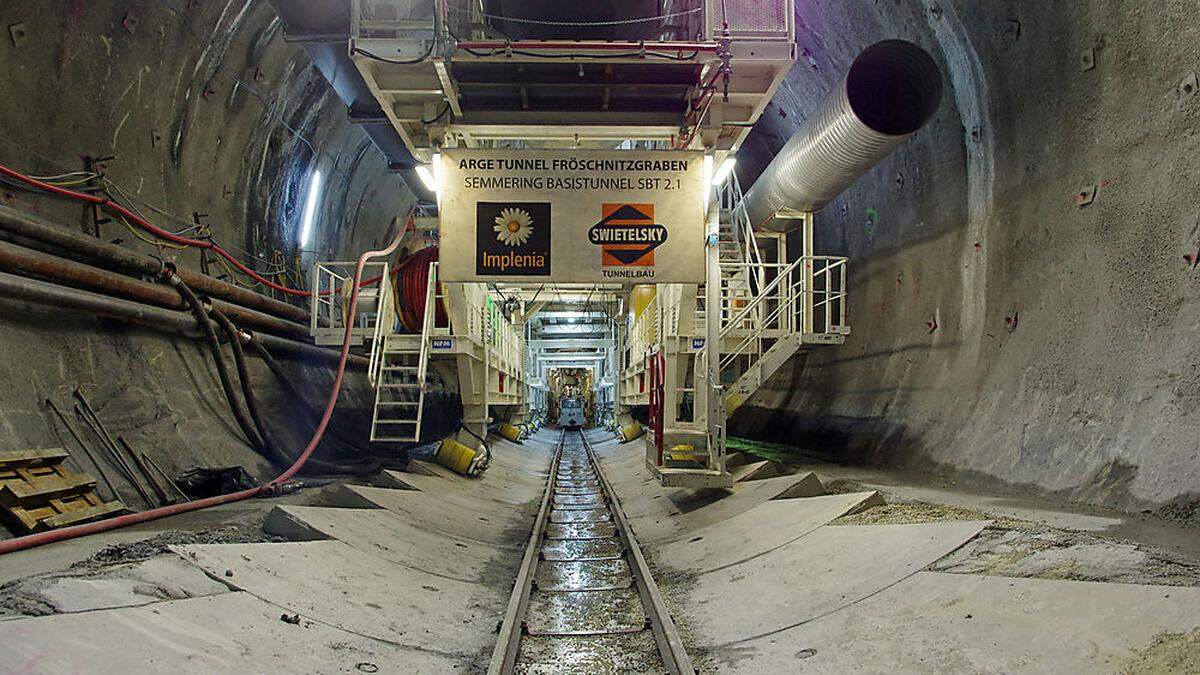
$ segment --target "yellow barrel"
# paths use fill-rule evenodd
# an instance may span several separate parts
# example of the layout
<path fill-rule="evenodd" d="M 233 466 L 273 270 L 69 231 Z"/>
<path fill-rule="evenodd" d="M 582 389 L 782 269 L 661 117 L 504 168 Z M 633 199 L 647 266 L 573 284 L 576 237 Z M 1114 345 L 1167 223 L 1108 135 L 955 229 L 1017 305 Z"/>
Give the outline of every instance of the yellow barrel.
<path fill-rule="evenodd" d="M 645 431 L 644 427 L 638 422 L 635 422 L 622 429 L 621 434 L 624 441 L 629 442 L 642 436 Z"/>
<path fill-rule="evenodd" d="M 652 284 L 642 284 L 633 286 L 630 296 L 630 308 L 636 318 L 642 314 L 643 312 L 656 297 L 656 286 Z"/>
<path fill-rule="evenodd" d="M 519 442 L 521 438 L 521 430 L 517 428 L 517 427 L 507 423 L 502 423 L 499 428 L 499 434 L 506 439 L 515 442 Z"/>
<path fill-rule="evenodd" d="M 459 474 L 467 475 L 477 452 L 474 449 L 451 438 L 448 438 L 442 441 L 435 457 L 437 462 L 443 466 Z"/>

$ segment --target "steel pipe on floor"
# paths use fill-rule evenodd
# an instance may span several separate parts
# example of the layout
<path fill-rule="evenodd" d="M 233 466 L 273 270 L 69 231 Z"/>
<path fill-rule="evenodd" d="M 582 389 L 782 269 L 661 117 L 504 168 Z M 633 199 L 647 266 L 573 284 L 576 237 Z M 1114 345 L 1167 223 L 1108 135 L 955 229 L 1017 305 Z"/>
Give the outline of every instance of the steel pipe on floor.
<path fill-rule="evenodd" d="M 200 337 L 201 332 L 191 314 L 67 287 L 53 283 L 0 272 L 0 295 L 17 301 L 28 302 L 92 314 L 161 330 L 179 333 L 192 337 Z M 281 353 L 316 360 L 326 365 L 336 366 L 340 358 L 339 352 L 285 338 L 256 332 L 253 338 L 273 353 Z M 359 356 L 349 356 L 347 366 L 362 370 L 367 370 L 369 359 Z"/>
<path fill-rule="evenodd" d="M 158 259 L 56 224 L 26 212 L 0 205 L 0 229 L 29 239 L 56 246 L 119 268 L 155 276 L 161 271 L 162 263 Z M 309 320 L 309 311 L 252 291 L 184 268 L 176 271 L 185 282 L 199 293 L 305 325 Z"/>
<path fill-rule="evenodd" d="M 146 282 L 113 272 L 0 240 L 0 269 L 15 272 L 23 276 L 29 275 L 67 285 L 169 309 L 184 310 L 188 308 L 177 292 L 167 286 Z M 307 326 L 213 298 L 211 305 L 239 325 L 280 335 L 303 338 L 308 336 Z"/>
<path fill-rule="evenodd" d="M 943 81 L 937 63 L 924 49 L 905 40 L 888 40 L 869 47 L 856 58 L 846 75 L 798 130 L 788 140 L 743 198 L 754 229 L 786 230 L 788 211 L 796 214 L 817 212 L 927 124 L 937 111 L 943 94 Z"/>

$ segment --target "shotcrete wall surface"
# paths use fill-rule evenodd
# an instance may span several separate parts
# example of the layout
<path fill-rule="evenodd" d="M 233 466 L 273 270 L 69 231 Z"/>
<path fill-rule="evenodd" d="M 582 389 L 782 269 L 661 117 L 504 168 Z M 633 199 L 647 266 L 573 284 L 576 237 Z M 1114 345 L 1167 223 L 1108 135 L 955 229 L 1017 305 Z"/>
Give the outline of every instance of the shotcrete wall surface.
<path fill-rule="evenodd" d="M 279 21 L 268 3 L 248 0 L 133 2 L 10 0 L 0 6 L 0 163 L 39 176 L 85 169 L 84 157 L 103 158 L 106 175 L 120 188 L 114 195 L 169 230 L 191 227 L 196 213 L 217 242 L 260 270 L 270 270 L 277 249 L 294 269 L 298 254 L 307 260 L 349 257 L 392 236 L 411 200 L 411 194 L 365 135 L 347 120 L 346 111 L 300 47 L 283 40 Z M 203 343 L 5 300 L 0 301 L 0 450 L 65 446 L 75 455 L 79 451 L 42 402 L 52 396 L 69 414 L 72 389 L 82 387 L 114 434 L 123 434 L 172 474 L 192 466 L 243 465 L 263 478 L 276 472 L 248 448 L 230 413 Z M 264 412 L 283 445 L 295 454 L 312 428 L 258 358 L 251 358 L 252 377 L 268 407 Z M 88 208 L 0 183 L 0 203 L 24 210 L 90 233 L 94 223 Z M 101 238 L 199 269 L 200 253 L 145 244 L 116 220 L 99 225 Z M 365 379 L 352 374 L 338 415 L 349 436 L 360 435 L 371 401 Z M 311 403 L 321 405 L 329 391 L 330 370 L 282 358 Z M 304 252 L 296 245 L 312 170 L 321 170 L 323 187 L 313 234 Z M 80 455 L 83 470 L 95 473 Z"/>
<path fill-rule="evenodd" d="M 892 464 L 985 479 L 1124 509 L 1163 508 L 1167 516 L 1194 516 L 1200 493 L 1200 451 L 1196 442 L 1199 285 L 1192 264 L 1200 244 L 1200 222 L 1192 189 L 1199 178 L 1200 5 L 1185 0 L 1056 2 L 968 1 L 852 3 L 819 0 L 797 4 L 798 64 L 740 154 L 743 184 L 749 184 L 862 48 L 882 39 L 904 38 L 922 45 L 939 60 L 947 81 L 946 99 L 936 120 L 817 216 L 817 253 L 851 257 L 850 335 L 844 347 L 813 350 L 779 372 L 734 422 L 737 431 L 812 444 L 844 460 Z"/>
<path fill-rule="evenodd" d="M 1200 223 L 1191 194 L 1198 172 L 1200 7 L 1185 0 L 1057 2 L 888 1 L 875 3 L 808 0 L 797 3 L 798 64 L 740 155 L 743 184 L 747 186 L 863 47 L 888 37 L 913 40 L 938 58 L 947 81 L 946 99 L 935 121 L 817 216 L 819 252 L 852 257 L 851 318 L 854 331 L 845 346 L 809 353 L 778 374 L 734 422 L 744 434 L 771 427 L 786 441 L 818 441 L 838 458 L 950 471 L 1124 508 L 1159 508 L 1188 516 L 1200 492 L 1200 467 L 1194 425 L 1200 394 L 1196 381 L 1197 274 L 1183 258 L 1200 247 Z M 269 267 L 277 249 L 294 260 L 309 172 L 321 169 L 325 187 L 307 257 L 347 257 L 389 236 L 412 196 L 345 111 L 298 45 L 286 43 L 269 4 L 252 0 L 109 2 L 11 0 L 0 5 L 0 162 L 45 176 L 85 168 L 81 158 L 112 156 L 105 171 L 154 222 L 181 230 L 199 213 L 217 241 Z M 146 450 L 171 471 L 192 463 L 256 463 L 249 449 L 225 450 L 236 429 L 199 344 L 80 317 L 65 317 L 5 300 L 0 305 L 0 445 L 10 449 L 62 445 L 41 402 L 84 385 L 119 432 L 143 432 Z M 87 209 L 1 185 L 0 201 L 82 229 L 92 227 Z M 199 267 L 198 253 L 149 247 L 116 222 L 101 224 L 102 237 Z M 352 382 L 345 411 L 360 414 L 369 402 L 363 382 Z M 327 381 L 314 373 L 298 376 L 319 401 Z M 269 395 L 270 375 L 254 360 L 255 376 L 279 411 L 285 402 Z M 1095 189 L 1094 202 L 1080 206 L 1079 194 Z"/>

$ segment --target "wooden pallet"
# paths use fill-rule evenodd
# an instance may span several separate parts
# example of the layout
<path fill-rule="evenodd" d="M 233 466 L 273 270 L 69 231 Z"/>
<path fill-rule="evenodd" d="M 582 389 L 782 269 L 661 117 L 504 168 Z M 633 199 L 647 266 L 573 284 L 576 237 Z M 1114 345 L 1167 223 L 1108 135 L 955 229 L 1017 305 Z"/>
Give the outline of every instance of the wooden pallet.
<path fill-rule="evenodd" d="M 73 473 L 62 464 L 70 455 L 61 448 L 51 449 L 10 452 L 0 452 L 0 512 L 22 532 L 36 532 L 94 521 L 128 512 L 127 507 L 120 501 L 105 502 L 96 491 L 96 480 L 90 476 Z"/>

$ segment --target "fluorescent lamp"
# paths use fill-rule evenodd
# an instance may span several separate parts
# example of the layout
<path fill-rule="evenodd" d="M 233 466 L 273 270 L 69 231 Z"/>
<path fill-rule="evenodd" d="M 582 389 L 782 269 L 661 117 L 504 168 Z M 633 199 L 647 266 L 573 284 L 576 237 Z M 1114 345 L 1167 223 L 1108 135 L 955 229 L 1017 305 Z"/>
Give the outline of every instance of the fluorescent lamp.
<path fill-rule="evenodd" d="M 708 185 L 712 182 L 714 158 L 711 154 L 705 154 L 704 159 L 703 167 L 704 185 Z"/>
<path fill-rule="evenodd" d="M 422 165 L 416 166 L 416 173 L 426 188 L 435 193 L 438 191 L 438 186 L 435 178 L 429 167 Z"/>
<path fill-rule="evenodd" d="M 732 172 L 736 163 L 736 158 L 730 155 L 718 168 L 713 176 L 712 182 L 714 186 L 718 186 L 722 185 Z"/>
<path fill-rule="evenodd" d="M 299 244 L 301 249 L 306 247 L 310 237 L 315 216 L 317 203 L 319 199 L 319 192 L 321 180 L 321 174 L 319 170 L 314 170 L 310 178 L 310 182 L 302 224 Z"/>
<path fill-rule="evenodd" d="M 416 168 L 416 173 L 426 188 L 435 193 L 439 192 L 440 184 L 440 175 L 441 153 L 438 152 L 433 154 L 430 165 L 418 165 Z"/>

